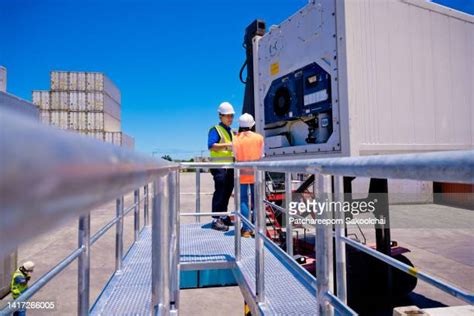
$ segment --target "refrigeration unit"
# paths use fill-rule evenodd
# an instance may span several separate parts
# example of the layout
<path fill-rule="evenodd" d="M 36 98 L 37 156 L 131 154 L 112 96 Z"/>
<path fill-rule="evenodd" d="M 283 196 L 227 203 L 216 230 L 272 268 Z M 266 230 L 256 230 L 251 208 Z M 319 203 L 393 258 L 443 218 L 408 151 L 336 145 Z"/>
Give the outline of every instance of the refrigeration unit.
<path fill-rule="evenodd" d="M 254 100 L 257 131 L 265 136 L 265 159 L 292 159 L 296 157 L 324 157 L 462 149 L 473 148 L 474 123 L 474 17 L 433 3 L 419 0 L 404 0 L 382 1 L 376 0 L 354 1 L 314 0 L 277 26 L 271 26 L 263 36 L 257 35 L 252 39 Z"/>

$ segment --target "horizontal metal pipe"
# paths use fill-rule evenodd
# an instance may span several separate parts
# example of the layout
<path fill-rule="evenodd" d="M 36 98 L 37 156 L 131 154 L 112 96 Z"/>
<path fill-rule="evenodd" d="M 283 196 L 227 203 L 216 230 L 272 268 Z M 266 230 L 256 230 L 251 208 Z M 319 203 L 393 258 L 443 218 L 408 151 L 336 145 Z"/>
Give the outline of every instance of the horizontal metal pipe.
<path fill-rule="evenodd" d="M 199 216 L 227 216 L 235 214 L 232 212 L 205 212 L 203 213 L 181 213 L 180 216 L 194 216 L 198 217 Z"/>
<path fill-rule="evenodd" d="M 353 247 L 366 253 L 398 269 L 432 285 L 443 291 L 467 302 L 470 304 L 474 304 L 474 295 L 465 292 L 453 286 L 435 278 L 413 267 L 403 263 L 393 258 L 364 245 L 349 238 L 345 237 L 340 237 L 340 239 Z"/>
<path fill-rule="evenodd" d="M 82 247 L 77 249 L 60 262 L 48 272 L 42 276 L 15 300 L 15 302 L 23 302 L 27 301 L 37 292 L 58 274 L 71 264 L 74 260 L 80 256 L 84 250 L 84 247 Z M 13 312 L 19 308 L 11 308 L 8 306 L 3 309 L 0 312 L 1 315 L 8 314 Z"/>
<path fill-rule="evenodd" d="M 99 239 L 112 227 L 116 224 L 119 219 L 120 218 L 116 217 L 115 218 L 104 226 L 91 237 L 91 241 L 90 244 L 92 245 Z"/>
<path fill-rule="evenodd" d="M 283 172 L 316 173 L 332 175 L 378 178 L 407 179 L 418 180 L 448 182 L 463 183 L 474 183 L 474 150 L 468 150 L 464 151 L 453 151 L 407 154 L 362 156 L 356 157 L 330 158 L 275 161 L 241 162 L 233 164 L 237 168 L 254 168 L 261 170 Z"/>
<path fill-rule="evenodd" d="M 333 294 L 329 292 L 326 292 L 324 296 L 325 299 L 338 311 L 337 315 L 348 316 L 359 315 L 347 305 L 342 302 L 338 297 Z"/>
<path fill-rule="evenodd" d="M 91 237 L 91 245 L 92 245 L 110 229 L 119 219 L 120 218 L 115 217 L 115 218 L 104 226 Z M 134 204 L 128 209 L 127 210 L 124 214 L 125 215 L 137 204 Z M 140 200 L 140 202 L 144 201 L 147 197 L 147 195 Z"/>
<path fill-rule="evenodd" d="M 166 174 L 171 170 L 179 169 L 179 165 L 165 160 L 141 155 L 129 150 L 74 133 L 53 128 L 34 120 L 0 108 L 0 125 L 2 129 L 0 136 L 0 148 L 2 159 L 0 166 L 0 236 L 0 257 L 9 253 L 26 240 L 51 229 L 69 219 L 85 215 L 96 208 L 151 181 L 154 177 Z M 25 217 L 35 224 L 24 230 Z M 22 230 L 22 234 L 16 233 Z"/>
<path fill-rule="evenodd" d="M 133 204 L 126 209 L 124 211 L 123 216 L 127 215 L 130 212 L 135 209 L 135 207 L 140 203 L 138 202 L 137 202 Z"/>
<path fill-rule="evenodd" d="M 247 218 L 242 214 L 240 212 L 238 215 L 244 223 L 250 227 L 251 229 L 255 231 L 255 225 Z M 233 214 L 235 214 L 234 212 Z"/>
<path fill-rule="evenodd" d="M 192 169 L 203 169 L 201 168 L 208 169 L 208 168 L 215 169 L 224 169 L 233 168 L 233 163 L 180 163 L 180 167 L 181 169 L 185 168 Z"/>

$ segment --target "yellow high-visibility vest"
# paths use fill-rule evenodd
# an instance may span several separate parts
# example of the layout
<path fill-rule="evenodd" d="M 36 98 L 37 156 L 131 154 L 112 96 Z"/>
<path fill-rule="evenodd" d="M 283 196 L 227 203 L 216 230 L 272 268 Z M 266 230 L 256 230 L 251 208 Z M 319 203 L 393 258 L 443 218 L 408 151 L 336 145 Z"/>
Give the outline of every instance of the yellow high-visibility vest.
<path fill-rule="evenodd" d="M 233 155 L 233 151 L 231 150 L 227 150 L 215 151 L 211 149 L 210 150 L 210 161 L 215 162 L 224 163 L 233 162 L 234 160 Z M 228 133 L 226 129 L 220 125 L 216 125 L 210 129 L 215 128 L 217 131 L 220 137 L 220 139 L 219 143 L 232 143 L 232 136 Z"/>
<path fill-rule="evenodd" d="M 21 294 L 22 293 L 28 289 L 28 287 L 27 283 L 21 284 L 22 283 L 17 283 L 15 279 L 18 277 L 24 278 L 28 277 L 21 272 L 19 268 L 13 273 L 12 277 L 10 287 L 13 299 L 14 299 L 18 298 Z"/>

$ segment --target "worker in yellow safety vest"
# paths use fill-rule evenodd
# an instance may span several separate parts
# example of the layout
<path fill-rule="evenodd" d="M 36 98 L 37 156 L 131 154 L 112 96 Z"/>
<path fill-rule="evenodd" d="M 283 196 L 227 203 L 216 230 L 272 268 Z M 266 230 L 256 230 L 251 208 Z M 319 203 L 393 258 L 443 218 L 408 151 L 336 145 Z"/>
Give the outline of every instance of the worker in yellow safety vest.
<path fill-rule="evenodd" d="M 10 290 L 12 294 L 13 299 L 15 300 L 24 292 L 28 289 L 28 283 L 31 277 L 31 273 L 33 272 L 35 264 L 31 261 L 27 261 L 14 272 L 12 276 L 10 286 Z M 26 310 L 22 308 L 18 309 L 13 315 L 21 316 L 26 315 Z"/>
<path fill-rule="evenodd" d="M 252 115 L 246 113 L 239 117 L 239 134 L 234 138 L 233 147 L 234 154 L 236 162 L 249 161 L 255 161 L 259 160 L 263 157 L 264 141 L 263 136 L 255 132 L 255 122 Z M 250 213 L 250 209 L 253 209 L 254 201 L 254 174 L 252 169 L 241 169 L 240 172 L 241 212 L 243 216 L 247 218 L 252 222 L 254 217 Z M 241 231 L 242 237 L 250 238 L 253 233 L 250 227 L 244 222 Z M 251 197 L 251 205 L 249 208 L 249 190 Z"/>
<path fill-rule="evenodd" d="M 231 104 L 227 102 L 222 102 L 218 108 L 220 123 L 210 128 L 208 135 L 208 148 L 210 151 L 210 162 L 225 163 L 234 161 L 232 147 L 232 143 L 234 135 L 231 126 L 235 112 Z M 233 169 L 211 169 L 210 171 L 214 180 L 215 189 L 212 200 L 212 212 L 227 212 L 228 203 L 232 193 L 234 185 L 234 174 Z M 221 231 L 227 231 L 233 224 L 229 216 L 213 216 L 212 228 Z"/>

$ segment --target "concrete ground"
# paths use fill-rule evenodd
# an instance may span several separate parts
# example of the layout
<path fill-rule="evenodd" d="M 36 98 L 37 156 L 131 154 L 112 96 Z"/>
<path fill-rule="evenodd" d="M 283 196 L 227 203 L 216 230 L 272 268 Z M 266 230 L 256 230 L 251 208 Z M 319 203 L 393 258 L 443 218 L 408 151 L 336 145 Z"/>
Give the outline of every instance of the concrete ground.
<path fill-rule="evenodd" d="M 456 229 L 452 228 L 420 229 L 394 229 L 391 236 L 401 245 L 412 250 L 407 255 L 420 270 L 437 276 L 469 292 L 474 292 L 474 229 L 471 221 L 470 228 Z M 52 231 L 26 243 L 19 248 L 18 257 L 20 263 L 26 260 L 33 260 L 37 264 L 32 282 L 45 273 L 77 247 L 77 220 L 66 223 Z M 238 287 L 220 288 L 192 289 L 181 291 L 181 315 L 243 315 L 243 300 Z M 56 308 L 52 311 L 30 310 L 28 315 L 76 315 L 77 305 L 77 262 L 74 262 L 34 296 L 32 301 L 55 301 Z M 91 304 L 94 302 L 114 270 L 115 260 L 115 229 L 111 228 L 91 249 Z M 401 213 L 406 212 L 415 221 L 436 220 L 427 216 L 427 212 L 434 209 L 444 216 L 436 221 L 450 221 L 454 220 L 468 222 L 472 220 L 472 212 L 438 205 L 401 205 L 395 206 Z M 451 305 L 466 304 L 419 281 L 414 293 L 432 303 Z M 195 212 L 195 196 L 187 193 L 194 193 L 195 173 L 186 173 L 181 175 L 181 212 Z M 115 215 L 115 203 L 111 202 L 92 212 L 92 234 L 112 219 Z M 213 182 L 210 174 L 204 172 L 201 179 L 201 208 L 203 212 L 210 210 Z M 124 250 L 133 243 L 133 216 L 131 212 L 125 219 L 124 228 Z M 131 205 L 133 200 L 132 194 L 125 198 L 125 205 Z M 191 222 L 195 217 L 183 217 L 181 222 Z M 203 222 L 210 219 L 203 217 Z M 232 209 L 233 201 L 229 203 Z"/>

